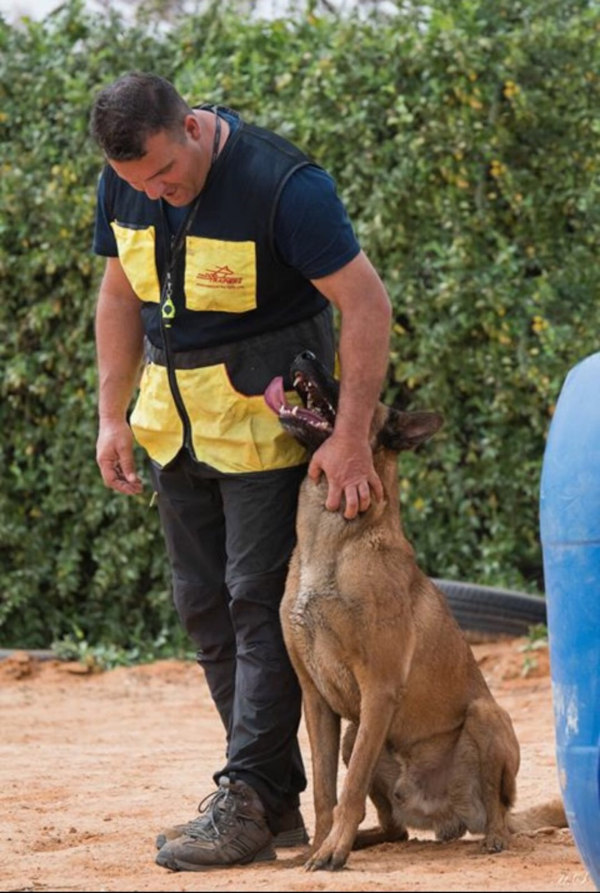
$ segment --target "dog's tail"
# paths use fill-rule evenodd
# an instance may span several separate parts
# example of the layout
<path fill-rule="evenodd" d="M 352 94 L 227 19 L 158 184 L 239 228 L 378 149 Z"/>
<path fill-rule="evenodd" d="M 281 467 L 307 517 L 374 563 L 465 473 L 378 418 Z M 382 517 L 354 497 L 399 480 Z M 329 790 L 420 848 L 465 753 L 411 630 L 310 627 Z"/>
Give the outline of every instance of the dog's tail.
<path fill-rule="evenodd" d="M 510 813 L 507 818 L 508 827 L 511 833 L 528 832 L 538 831 L 547 828 L 563 828 L 568 826 L 565 810 L 562 800 L 558 797 L 554 799 L 522 811 Z"/>

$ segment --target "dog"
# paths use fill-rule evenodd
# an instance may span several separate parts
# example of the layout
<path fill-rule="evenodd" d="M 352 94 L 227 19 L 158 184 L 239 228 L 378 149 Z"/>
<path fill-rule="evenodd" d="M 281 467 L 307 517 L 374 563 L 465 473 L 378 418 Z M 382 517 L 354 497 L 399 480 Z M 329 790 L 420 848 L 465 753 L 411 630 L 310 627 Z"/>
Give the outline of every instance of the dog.
<path fill-rule="evenodd" d="M 509 714 L 495 702 L 466 639 L 441 592 L 417 564 L 414 551 L 403 531 L 399 511 L 397 461 L 398 451 L 415 449 L 442 427 L 442 415 L 428 411 L 403 412 L 379 402 L 374 413 L 370 434 L 374 466 L 384 487 L 384 498 L 351 520 L 324 508 L 328 485 L 323 475 L 317 484 L 307 476 L 301 485 L 297 513 L 297 542 L 291 558 L 280 614 L 286 647 L 300 683 L 313 767 L 315 830 L 307 870 L 343 868 L 352 849 L 387 841 L 406 841 L 409 828 L 432 830 L 439 841 L 453 841 L 468 832 L 483 835 L 483 851 L 498 852 L 507 846 L 512 833 L 567 825 L 561 798 L 519 813 L 512 812 L 521 753 Z M 288 405 L 281 377 L 273 380 L 265 392 L 265 402 L 278 415 L 283 428 L 313 453 L 333 431 L 340 385 L 309 350 L 297 355 L 289 373 L 303 405 Z M 368 795 L 376 807 L 380 827 L 359 832 Z M 342 719 L 349 721 L 341 749 L 347 770 L 338 804 L 337 785 Z"/>

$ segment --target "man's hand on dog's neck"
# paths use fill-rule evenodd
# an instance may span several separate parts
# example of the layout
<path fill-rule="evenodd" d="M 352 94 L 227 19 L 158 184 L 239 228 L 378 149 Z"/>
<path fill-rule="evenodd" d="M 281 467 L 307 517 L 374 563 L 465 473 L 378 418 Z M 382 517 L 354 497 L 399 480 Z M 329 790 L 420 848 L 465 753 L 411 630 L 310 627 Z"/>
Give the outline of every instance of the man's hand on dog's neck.
<path fill-rule="evenodd" d="M 363 251 L 339 271 L 312 282 L 329 299 L 341 315 L 339 340 L 340 380 L 340 394 L 334 432 L 314 454 L 307 473 L 315 482 L 324 472 L 328 483 L 328 494 L 325 506 L 329 511 L 337 511 L 345 497 L 344 519 L 351 520 L 369 508 L 372 498 L 379 500 L 383 497 L 382 484 L 374 468 L 369 441 L 370 423 L 380 394 L 388 363 L 391 316 L 391 304 L 383 283 Z"/>
<path fill-rule="evenodd" d="M 372 455 L 367 436 L 357 437 L 356 432 L 346 433 L 343 429 L 339 431 L 337 422 L 334 432 L 313 455 L 308 471 L 309 477 L 316 482 L 323 473 L 327 477 L 328 491 L 325 508 L 330 511 L 338 511 L 343 504 L 343 517 L 350 521 L 369 508 L 372 498 L 379 500 L 384 496 L 381 482 L 373 466 Z"/>

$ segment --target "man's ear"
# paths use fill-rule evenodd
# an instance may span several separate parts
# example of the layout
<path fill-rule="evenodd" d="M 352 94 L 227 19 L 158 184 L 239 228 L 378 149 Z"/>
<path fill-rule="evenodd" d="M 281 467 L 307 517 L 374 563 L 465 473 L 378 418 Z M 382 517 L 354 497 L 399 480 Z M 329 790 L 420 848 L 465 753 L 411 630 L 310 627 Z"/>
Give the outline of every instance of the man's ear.
<path fill-rule="evenodd" d="M 185 134 L 192 139 L 196 141 L 201 137 L 201 128 L 196 116 L 192 113 L 185 116 L 183 124 Z"/>
<path fill-rule="evenodd" d="M 387 448 L 397 452 L 413 449 L 428 439 L 443 426 L 443 417 L 440 413 L 428 411 L 403 412 L 389 407 L 385 423 L 378 435 L 378 443 Z"/>

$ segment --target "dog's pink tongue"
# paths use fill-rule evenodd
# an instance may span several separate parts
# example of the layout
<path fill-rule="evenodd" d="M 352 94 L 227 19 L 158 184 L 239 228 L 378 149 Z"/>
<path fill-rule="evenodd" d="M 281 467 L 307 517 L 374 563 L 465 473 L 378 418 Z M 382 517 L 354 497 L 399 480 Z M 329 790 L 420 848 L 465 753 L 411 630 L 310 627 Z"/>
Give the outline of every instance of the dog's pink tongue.
<path fill-rule="evenodd" d="M 279 414 L 281 408 L 287 405 L 285 393 L 283 385 L 283 378 L 279 376 L 271 380 L 264 393 L 264 399 L 268 407 L 277 414 Z"/>

